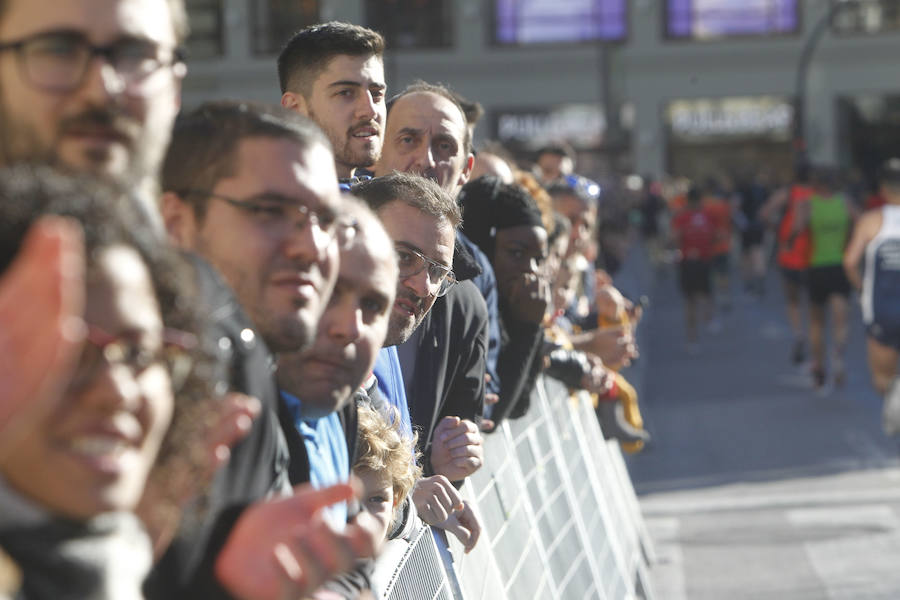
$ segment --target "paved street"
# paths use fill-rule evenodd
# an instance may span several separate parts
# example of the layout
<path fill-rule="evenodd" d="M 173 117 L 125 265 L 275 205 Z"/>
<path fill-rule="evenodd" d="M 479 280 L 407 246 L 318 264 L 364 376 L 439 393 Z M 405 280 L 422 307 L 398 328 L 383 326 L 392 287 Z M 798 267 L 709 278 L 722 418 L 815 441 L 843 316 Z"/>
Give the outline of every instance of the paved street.
<path fill-rule="evenodd" d="M 702 335 L 698 357 L 685 352 L 682 306 L 673 275 L 664 278 L 643 277 L 637 287 L 649 295 L 652 303 L 642 336 L 642 406 L 654 442 L 641 454 L 630 458 L 628 464 L 658 556 L 653 571 L 656 597 L 662 600 L 746 599 L 839 599 L 900 598 L 900 466 L 897 443 L 880 433 L 880 400 L 869 385 L 865 363 L 864 342 L 858 311 L 854 310 L 846 388 L 822 397 L 812 393 L 805 371 L 789 365 L 790 340 L 777 279 L 770 277 L 768 294 L 762 302 L 738 294 L 720 333 Z"/>

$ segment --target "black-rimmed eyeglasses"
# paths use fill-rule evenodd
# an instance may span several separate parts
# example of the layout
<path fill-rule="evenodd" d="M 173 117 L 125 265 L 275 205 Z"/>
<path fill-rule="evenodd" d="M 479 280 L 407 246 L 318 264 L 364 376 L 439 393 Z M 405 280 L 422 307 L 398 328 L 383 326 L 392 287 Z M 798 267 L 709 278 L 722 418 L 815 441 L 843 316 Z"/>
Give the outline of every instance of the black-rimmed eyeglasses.
<path fill-rule="evenodd" d="M 149 40 L 126 37 L 108 45 L 98 46 L 91 43 L 82 33 L 76 31 L 60 30 L 40 33 L 12 42 L 0 42 L 0 52 L 15 51 L 22 75 L 27 82 L 38 89 L 58 93 L 70 92 L 81 87 L 93 57 L 102 56 L 111 65 L 120 79 L 126 87 L 137 84 L 162 67 L 181 64 L 185 58 L 179 48 L 166 49 Z"/>
<path fill-rule="evenodd" d="M 357 224 L 355 219 L 337 214 L 335 210 L 326 206 L 314 209 L 293 198 L 273 193 L 258 194 L 247 198 L 236 198 L 203 190 L 189 189 L 178 192 L 183 197 L 195 195 L 222 201 L 245 213 L 257 224 L 271 235 L 280 237 L 288 234 L 295 227 L 302 230 L 309 224 L 314 224 L 329 241 L 336 240 L 341 249 L 352 243 L 356 232 Z"/>

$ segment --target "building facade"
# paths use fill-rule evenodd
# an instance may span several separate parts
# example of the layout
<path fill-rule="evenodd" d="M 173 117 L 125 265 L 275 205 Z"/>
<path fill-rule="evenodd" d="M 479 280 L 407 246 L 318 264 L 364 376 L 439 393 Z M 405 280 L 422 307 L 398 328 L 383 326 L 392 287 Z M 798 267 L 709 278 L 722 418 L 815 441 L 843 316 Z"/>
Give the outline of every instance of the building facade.
<path fill-rule="evenodd" d="M 388 40 L 385 68 L 390 93 L 417 79 L 444 83 L 485 107 L 486 114 L 477 131 L 476 142 L 495 138 L 523 152 L 543 142 L 566 137 L 579 149 L 579 170 L 596 177 L 605 171 L 684 174 L 695 177 L 762 166 L 783 177 L 791 172 L 798 114 L 802 114 L 804 143 L 811 160 L 869 172 L 886 156 L 900 153 L 900 66 L 900 1 L 892 0 L 527 0 L 188 0 L 194 34 L 184 99 L 188 105 L 212 98 L 241 98 L 277 102 L 279 97 L 274 58 L 292 31 L 310 23 L 335 19 L 367 25 L 384 33 Z M 814 46 L 803 87 L 797 83 L 801 56 L 820 29 L 822 34 Z M 800 112 L 797 107 L 798 94 L 805 98 Z"/>

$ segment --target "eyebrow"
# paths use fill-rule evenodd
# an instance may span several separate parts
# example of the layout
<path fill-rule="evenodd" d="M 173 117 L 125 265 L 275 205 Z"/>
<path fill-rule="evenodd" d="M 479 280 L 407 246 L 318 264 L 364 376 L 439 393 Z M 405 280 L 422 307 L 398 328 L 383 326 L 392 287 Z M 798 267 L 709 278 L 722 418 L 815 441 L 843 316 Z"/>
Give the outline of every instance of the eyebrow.
<path fill-rule="evenodd" d="M 329 84 L 328 87 L 340 87 L 344 86 L 361 87 L 366 87 L 370 88 L 374 87 L 378 89 L 386 89 L 386 84 L 373 82 L 366 85 L 358 81 L 350 80 L 339 80 Z"/>

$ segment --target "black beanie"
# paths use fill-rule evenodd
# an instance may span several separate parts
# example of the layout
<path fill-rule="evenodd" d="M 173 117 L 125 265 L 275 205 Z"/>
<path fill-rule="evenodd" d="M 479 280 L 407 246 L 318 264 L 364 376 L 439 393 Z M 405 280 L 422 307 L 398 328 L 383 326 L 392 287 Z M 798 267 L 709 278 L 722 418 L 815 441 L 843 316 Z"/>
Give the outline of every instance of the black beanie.
<path fill-rule="evenodd" d="M 495 233 L 499 230 L 522 225 L 544 227 L 541 213 L 535 201 L 525 189 L 515 184 L 504 184 L 496 176 L 482 176 L 464 185 L 459 194 L 458 199 L 464 215 L 461 231 L 489 257 L 493 256 Z"/>

